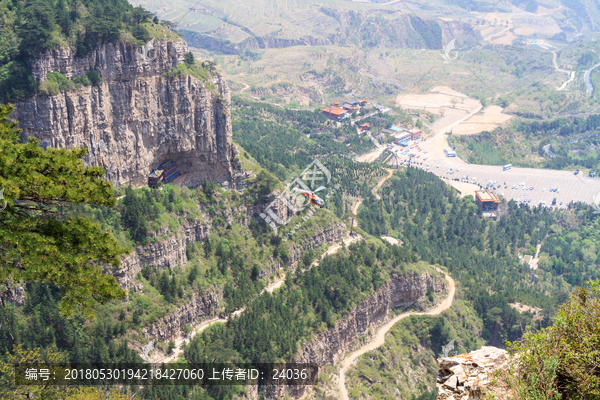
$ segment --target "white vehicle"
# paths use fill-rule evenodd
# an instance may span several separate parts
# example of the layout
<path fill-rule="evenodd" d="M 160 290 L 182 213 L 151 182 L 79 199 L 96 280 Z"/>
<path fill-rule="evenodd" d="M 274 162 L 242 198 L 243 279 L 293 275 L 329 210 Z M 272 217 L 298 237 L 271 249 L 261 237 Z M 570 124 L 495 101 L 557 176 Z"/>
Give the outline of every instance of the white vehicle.
<path fill-rule="evenodd" d="M 427 160 L 428 157 L 427 156 L 423 158 L 424 161 Z"/>
<path fill-rule="evenodd" d="M 526 196 L 527 194 L 525 191 L 523 195 Z"/>
<path fill-rule="evenodd" d="M 556 189 L 556 193 L 559 193 L 560 192 L 559 189 Z"/>
<path fill-rule="evenodd" d="M 437 168 L 439 168 L 439 165 L 437 165 Z"/>
<path fill-rule="evenodd" d="M 504 172 L 505 171 L 511 169 L 512 165 L 510 164 L 506 165 L 503 167 Z"/>
<path fill-rule="evenodd" d="M 544 193 L 545 189 L 545 188 L 543 188 L 542 190 Z"/>

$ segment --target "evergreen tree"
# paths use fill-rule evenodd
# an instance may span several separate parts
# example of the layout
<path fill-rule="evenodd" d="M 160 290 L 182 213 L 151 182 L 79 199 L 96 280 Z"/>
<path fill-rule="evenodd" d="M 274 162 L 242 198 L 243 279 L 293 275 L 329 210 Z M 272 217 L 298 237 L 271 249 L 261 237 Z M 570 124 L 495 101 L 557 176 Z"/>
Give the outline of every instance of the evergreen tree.
<path fill-rule="evenodd" d="M 0 187 L 4 189 L 5 210 L 0 213 L 0 283 L 0 295 L 4 298 L 10 294 L 11 286 L 18 283 L 41 281 L 53 283 L 63 290 L 64 296 L 60 301 L 61 311 L 71 313 L 75 307 L 81 307 L 90 315 L 96 304 L 123 297 L 124 293 L 113 276 L 106 274 L 104 268 L 120 266 L 120 255 L 127 252 L 112 235 L 87 218 L 66 216 L 61 213 L 61 207 L 70 203 L 80 203 L 111 207 L 115 205 L 112 185 L 103 178 L 105 171 L 100 167 L 85 167 L 82 160 L 87 153 L 86 149 L 42 149 L 37 140 L 31 137 L 27 143 L 21 143 L 16 122 L 7 120 L 12 110 L 11 106 L 0 106 Z"/>

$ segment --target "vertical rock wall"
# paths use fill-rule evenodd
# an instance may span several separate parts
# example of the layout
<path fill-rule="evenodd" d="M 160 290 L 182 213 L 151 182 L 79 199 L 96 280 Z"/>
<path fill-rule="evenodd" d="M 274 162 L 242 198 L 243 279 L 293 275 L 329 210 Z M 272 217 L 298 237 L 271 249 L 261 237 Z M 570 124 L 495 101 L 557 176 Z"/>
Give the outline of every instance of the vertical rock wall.
<path fill-rule="evenodd" d="M 32 67 L 33 75 L 40 82 L 45 80 L 48 73 L 58 71 L 70 78 L 94 69 L 102 74 L 102 84 L 98 87 L 83 87 L 75 91 L 62 92 L 54 96 L 37 95 L 17 103 L 12 117 L 18 121 L 25 135 L 39 138 L 41 146 L 66 148 L 86 146 L 90 152 L 85 160 L 87 165 L 101 165 L 107 170 L 106 177 L 116 185 L 130 185 L 137 187 L 146 184 L 148 174 L 163 162 L 172 159 L 178 163 L 182 172 L 189 174 L 183 184 L 195 186 L 206 178 L 218 182 L 232 180 L 232 153 L 231 140 L 230 93 L 222 74 L 216 73 L 206 82 L 191 76 L 165 77 L 164 73 L 183 61 L 188 48 L 183 39 L 155 42 L 156 60 L 145 62 L 141 50 L 133 44 L 102 44 L 85 58 L 78 58 L 69 48 L 55 49 L 44 54 Z"/>

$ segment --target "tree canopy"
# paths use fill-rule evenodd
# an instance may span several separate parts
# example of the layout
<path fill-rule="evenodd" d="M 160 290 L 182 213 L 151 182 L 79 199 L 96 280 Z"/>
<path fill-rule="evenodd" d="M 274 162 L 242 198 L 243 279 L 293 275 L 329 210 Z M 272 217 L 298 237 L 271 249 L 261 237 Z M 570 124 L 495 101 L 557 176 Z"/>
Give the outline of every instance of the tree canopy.
<path fill-rule="evenodd" d="M 105 172 L 101 167 L 85 167 L 81 158 L 87 154 L 87 149 L 42 149 L 34 137 L 22 144 L 16 122 L 9 121 L 8 117 L 12 110 L 11 106 L 0 106 L 0 188 L 3 192 L 5 209 L 0 214 L 0 297 L 2 301 L 11 294 L 11 287 L 25 282 L 42 281 L 54 284 L 63 290 L 64 296 L 61 302 L 61 310 L 68 314 L 75 307 L 81 307 L 90 315 L 95 305 L 113 299 L 124 297 L 125 293 L 120 288 L 115 278 L 106 273 L 109 267 L 119 267 L 121 255 L 127 252 L 110 233 L 101 229 L 99 224 L 87 218 L 69 216 L 61 212 L 61 208 L 68 203 L 82 203 L 112 207 L 116 202 L 111 184 L 102 178 Z"/>

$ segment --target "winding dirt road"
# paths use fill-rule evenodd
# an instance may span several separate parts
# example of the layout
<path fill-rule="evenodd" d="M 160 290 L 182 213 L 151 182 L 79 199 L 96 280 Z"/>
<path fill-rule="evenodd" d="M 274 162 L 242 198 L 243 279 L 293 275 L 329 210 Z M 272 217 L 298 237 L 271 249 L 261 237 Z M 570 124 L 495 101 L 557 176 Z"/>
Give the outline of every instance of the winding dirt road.
<path fill-rule="evenodd" d="M 568 84 L 569 83 L 574 80 L 575 75 L 575 71 L 571 71 L 560 69 L 556 61 L 557 57 L 556 51 L 552 51 L 553 55 L 553 62 L 554 66 L 557 71 L 566 73 L 570 75 L 570 79 L 562 83 L 560 87 L 556 89 L 559 91 L 565 90 L 565 89 Z"/>
<path fill-rule="evenodd" d="M 378 184 L 376 186 L 372 191 L 375 196 L 377 199 L 381 199 L 380 195 L 377 192 L 376 194 L 377 189 L 378 189 L 382 186 L 384 182 L 392 176 L 394 170 L 388 169 L 385 170 L 388 171 L 388 175 L 380 180 Z"/>
<path fill-rule="evenodd" d="M 387 176 L 382 178 L 378 183 L 372 190 L 373 194 L 375 195 L 377 199 L 381 199 L 381 197 L 376 193 L 376 189 L 380 188 L 386 180 L 390 178 L 393 174 L 393 170 L 385 168 L 387 172 L 388 170 L 388 174 Z M 364 199 L 360 199 L 358 202 L 353 205 L 352 209 L 352 213 L 356 215 L 357 212 Z"/>
<path fill-rule="evenodd" d="M 449 290 L 448 295 L 444 301 L 429 311 L 423 312 L 408 312 L 400 314 L 378 329 L 377 333 L 373 340 L 350 354 L 342 361 L 341 365 L 339 381 L 339 388 L 341 395 L 341 399 L 345 400 L 349 400 L 348 392 L 347 392 L 345 384 L 345 376 L 347 371 L 354 361 L 355 361 L 362 355 L 367 352 L 369 352 L 384 344 L 386 334 L 392 327 L 395 323 L 411 315 L 437 315 L 449 308 L 453 302 L 455 291 L 455 282 L 448 274 L 440 270 L 444 274 L 449 286 Z"/>

